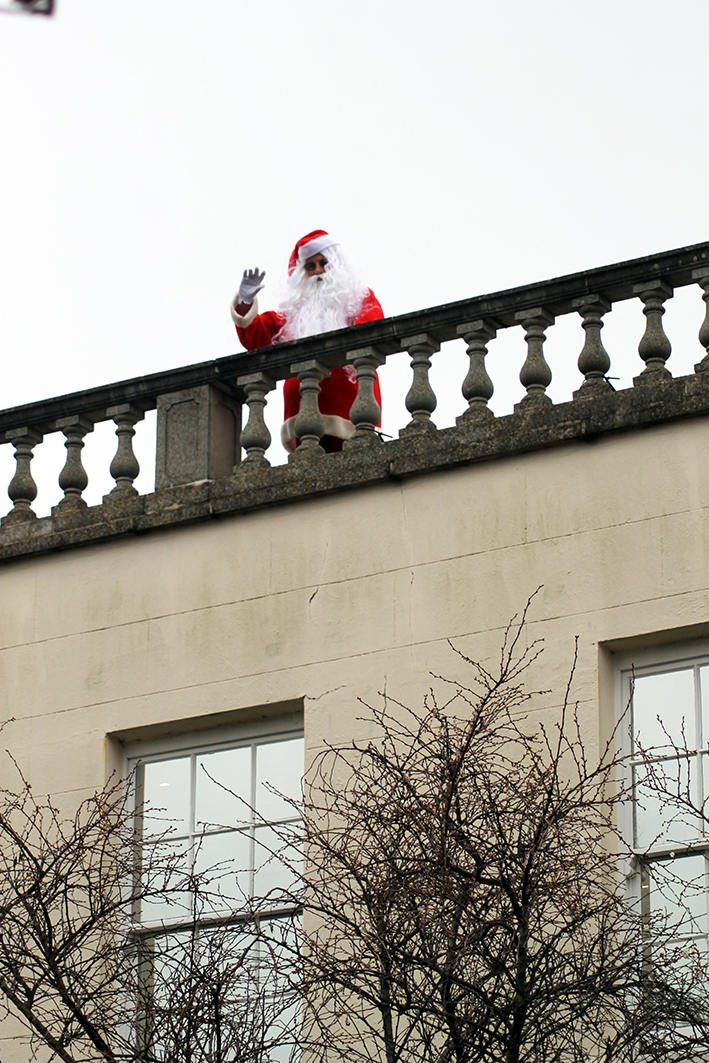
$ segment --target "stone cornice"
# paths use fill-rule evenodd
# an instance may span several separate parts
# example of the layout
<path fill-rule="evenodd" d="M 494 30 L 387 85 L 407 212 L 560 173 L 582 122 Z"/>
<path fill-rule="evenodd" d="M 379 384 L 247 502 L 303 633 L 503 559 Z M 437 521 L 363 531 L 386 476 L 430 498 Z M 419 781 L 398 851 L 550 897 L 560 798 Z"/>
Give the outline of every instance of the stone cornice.
<path fill-rule="evenodd" d="M 519 411 L 509 415 L 344 451 L 270 469 L 241 467 L 233 476 L 170 487 L 149 494 L 9 526 L 0 529 L 0 560 L 6 561 L 31 555 L 77 547 L 245 513 L 258 509 L 302 501 L 324 494 L 361 488 L 559 446 L 593 441 L 610 434 L 654 427 L 709 414 L 709 371 L 694 375 L 590 397 L 578 397 L 572 402 Z"/>

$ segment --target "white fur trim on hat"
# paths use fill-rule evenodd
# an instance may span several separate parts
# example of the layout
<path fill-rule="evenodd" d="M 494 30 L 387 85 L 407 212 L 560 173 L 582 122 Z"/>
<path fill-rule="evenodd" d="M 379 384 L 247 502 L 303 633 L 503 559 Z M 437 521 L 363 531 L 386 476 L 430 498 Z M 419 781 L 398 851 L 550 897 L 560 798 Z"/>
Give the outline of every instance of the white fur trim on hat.
<path fill-rule="evenodd" d="M 314 255 L 328 248 L 339 244 L 339 240 L 329 234 L 316 238 L 308 243 L 300 246 L 298 250 L 298 262 L 301 264 Z"/>
<path fill-rule="evenodd" d="M 232 301 L 231 308 L 231 317 L 236 326 L 242 328 L 246 328 L 254 321 L 258 314 L 258 301 L 256 296 L 254 300 L 248 312 L 243 316 L 238 313 L 236 308 L 238 304 L 238 292 Z"/>

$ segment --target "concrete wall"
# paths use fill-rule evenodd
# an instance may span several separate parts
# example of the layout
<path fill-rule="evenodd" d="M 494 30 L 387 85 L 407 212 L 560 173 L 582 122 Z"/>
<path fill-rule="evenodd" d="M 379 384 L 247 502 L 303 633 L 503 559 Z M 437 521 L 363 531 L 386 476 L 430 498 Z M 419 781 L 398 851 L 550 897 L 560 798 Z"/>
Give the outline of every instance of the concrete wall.
<path fill-rule="evenodd" d="M 9 562 L 0 567 L 0 719 L 15 718 L 2 735 L 37 790 L 79 797 L 97 787 L 120 761 L 120 740 L 243 718 L 251 710 L 286 711 L 303 699 L 308 744 L 353 734 L 359 712 L 357 698 L 372 699 L 383 689 L 413 705 L 431 684 L 430 671 L 464 679 L 465 671 L 446 641 L 479 658 L 496 657 L 506 623 L 540 584 L 532 611 L 528 638 L 545 638 L 546 651 L 530 681 L 562 692 L 578 633 L 580 650 L 575 692 L 584 707 L 590 741 L 599 727 L 599 680 L 607 694 L 603 712 L 612 714 L 608 650 L 599 664 L 599 643 L 616 649 L 629 639 L 670 631 L 669 639 L 703 634 L 709 618 L 707 547 L 709 419 L 699 418 L 389 483 L 236 516 Z"/>
<path fill-rule="evenodd" d="M 479 659 L 497 658 L 505 626 L 538 586 L 526 637 L 545 640 L 546 651 L 528 677 L 533 686 L 553 689 L 545 710 L 553 713 L 566 685 L 576 634 L 580 639 L 575 688 L 590 746 L 612 724 L 614 705 L 614 653 L 637 645 L 708 635 L 709 418 L 698 418 L 377 485 L 247 513 L 0 564 L 0 721 L 14 718 L 1 735 L 37 793 L 52 792 L 61 805 L 72 806 L 122 767 L 124 743 L 305 708 L 306 746 L 353 735 L 361 727 L 359 697 L 373 700 L 382 689 L 414 706 L 433 681 L 430 672 L 465 680 L 465 668 L 448 643 Z M 13 1024 L 2 1023 L 2 1058 L 27 1058 Z M 0 759 L 0 781 L 9 777 L 9 763 Z"/>

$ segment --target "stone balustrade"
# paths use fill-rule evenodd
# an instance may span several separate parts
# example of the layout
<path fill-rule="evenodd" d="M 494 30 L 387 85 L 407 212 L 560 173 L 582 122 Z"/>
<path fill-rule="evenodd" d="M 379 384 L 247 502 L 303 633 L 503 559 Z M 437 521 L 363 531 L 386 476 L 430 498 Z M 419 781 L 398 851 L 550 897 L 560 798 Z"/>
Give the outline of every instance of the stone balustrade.
<path fill-rule="evenodd" d="M 0 520 L 0 558 L 73 545 L 163 525 L 278 503 L 306 494 L 341 489 L 565 442 L 709 412 L 709 242 L 688 247 L 292 342 L 0 411 L 0 441 L 14 448 L 16 469 L 7 490 L 12 507 Z M 356 430 L 340 454 L 327 455 L 317 444 L 323 426 L 317 400 L 321 381 L 333 366 L 354 365 L 360 390 L 350 415 Z M 602 339 L 603 320 L 621 300 L 640 300 L 647 323 L 638 341 L 639 371 L 630 388 L 615 392 L 609 378 L 612 367 Z M 672 349 L 661 318 L 676 288 L 694 285 L 707 306 L 699 332 L 695 374 L 674 379 L 667 363 Z M 301 383 L 301 408 L 296 427 L 302 443 L 287 465 L 271 468 L 266 455 L 271 439 L 263 411 L 278 381 L 295 375 Z M 432 356 L 451 340 L 466 344 L 469 369 L 459 384 L 467 406 L 454 427 L 438 430 L 431 418 L 438 402 L 429 378 Z M 403 349 L 411 359 L 411 384 L 404 402 L 410 418 L 397 439 L 383 442 L 376 429 L 380 414 L 373 391 L 377 368 Z M 569 403 L 553 404 L 547 392 L 553 376 L 544 355 L 545 338 L 555 322 L 564 315 L 579 315 L 578 387 Z M 496 418 L 489 407 L 493 386 L 485 362 L 494 356 L 494 341 L 503 329 L 521 328 L 519 379 L 526 392 L 512 414 Z M 109 471 L 116 484 L 99 505 L 88 507 L 82 496 L 88 482 L 81 453 L 97 422 L 113 421 L 118 443 Z M 67 455 L 58 480 L 64 496 L 47 517 L 37 517 L 32 507 L 38 491 L 30 467 L 35 450 L 50 433 L 63 434 Z M 152 409 L 157 409 L 156 491 L 141 497 L 133 484 L 139 471 L 132 444 L 136 424 Z"/>

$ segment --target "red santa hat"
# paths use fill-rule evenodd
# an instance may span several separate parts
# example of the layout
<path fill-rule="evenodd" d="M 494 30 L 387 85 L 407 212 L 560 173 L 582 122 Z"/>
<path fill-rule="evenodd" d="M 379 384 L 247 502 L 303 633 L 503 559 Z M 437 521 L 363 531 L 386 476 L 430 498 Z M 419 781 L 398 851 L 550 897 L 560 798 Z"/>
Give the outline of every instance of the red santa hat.
<path fill-rule="evenodd" d="M 314 230 L 303 237 L 297 242 L 290 257 L 288 270 L 289 274 L 293 272 L 297 265 L 301 264 L 311 257 L 328 248 L 339 244 L 338 240 L 323 230 Z"/>

